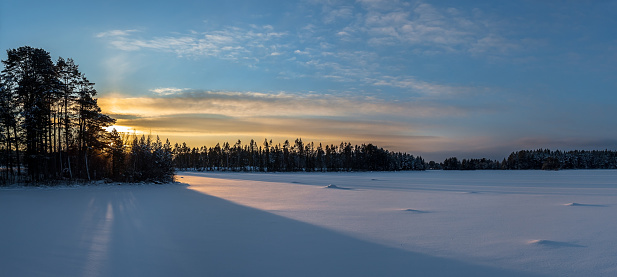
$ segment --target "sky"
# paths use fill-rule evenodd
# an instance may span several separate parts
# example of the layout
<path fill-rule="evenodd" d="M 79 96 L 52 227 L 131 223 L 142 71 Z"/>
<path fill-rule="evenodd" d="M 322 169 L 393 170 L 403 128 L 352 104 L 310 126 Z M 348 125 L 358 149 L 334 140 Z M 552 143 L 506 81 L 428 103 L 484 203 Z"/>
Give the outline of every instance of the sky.
<path fill-rule="evenodd" d="M 105 113 L 117 119 L 118 130 L 134 130 L 194 146 L 214 146 L 217 142 L 256 141 L 260 144 L 267 138 L 280 143 L 286 139 L 338 144 L 343 141 L 355 144 L 372 143 L 390 150 L 420 155 L 426 159 L 439 161 L 451 156 L 500 159 L 520 149 L 617 149 L 617 77 L 617 1 L 400 1 L 396 0 L 216 1 L 53 1 L 3 0 L 0 4 L 0 59 L 6 59 L 6 50 L 26 45 L 48 50 L 53 58 L 73 58 L 87 78 L 96 83 L 99 104 Z"/>

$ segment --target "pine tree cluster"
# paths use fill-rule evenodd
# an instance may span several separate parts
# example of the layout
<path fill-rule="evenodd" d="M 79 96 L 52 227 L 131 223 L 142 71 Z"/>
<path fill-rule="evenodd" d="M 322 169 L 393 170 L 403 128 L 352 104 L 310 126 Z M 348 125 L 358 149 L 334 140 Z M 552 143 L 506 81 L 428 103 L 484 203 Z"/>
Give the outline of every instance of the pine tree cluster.
<path fill-rule="evenodd" d="M 553 151 L 546 149 L 539 149 L 537 150 L 523 150 L 511 153 L 502 163 L 502 169 L 541 169 L 548 170 L 571 169 L 617 169 L 617 151 L 602 150 L 586 151 L 582 150 L 564 151 L 557 150 Z"/>
<path fill-rule="evenodd" d="M 138 181 L 152 179 L 168 180 L 173 177 L 173 167 L 171 167 L 171 147 L 165 148 L 158 139 L 154 144 L 148 139 L 139 140 L 128 147 L 118 145 L 118 134 L 109 133 L 104 128 L 115 124 L 116 120 L 102 113 L 95 97 L 94 83 L 90 82 L 79 70 L 73 60 L 60 58 L 54 64 L 49 53 L 42 49 L 26 46 L 16 49 L 7 50 L 7 59 L 2 61 L 4 68 L 0 75 L 0 184 L 27 182 L 35 184 L 46 183 L 55 183 L 65 180 L 93 180 L 107 178 L 122 181 Z M 133 162 L 134 166 L 124 168 L 121 162 Z M 150 171 L 161 169 L 155 174 Z"/>
<path fill-rule="evenodd" d="M 326 145 L 310 143 L 305 143 L 299 138 L 292 145 L 288 140 L 281 144 L 274 144 L 266 139 L 263 144 L 259 145 L 252 139 L 248 145 L 243 145 L 239 139 L 233 146 L 228 143 L 218 144 L 213 147 L 190 148 L 184 143 L 180 145 L 176 144 L 173 149 L 175 167 L 181 170 L 252 171 L 268 172 L 310 171 L 388 171 L 411 170 L 426 170 L 426 165 L 423 159 L 406 153 L 393 152 L 379 148 L 371 144 L 353 145 L 349 143 L 342 143 L 338 145 Z"/>
<path fill-rule="evenodd" d="M 558 150 L 552 151 L 548 149 L 539 149 L 537 150 L 524 150 L 513 152 L 501 162 L 495 160 L 485 159 L 463 159 L 462 161 L 455 157 L 445 159 L 443 163 L 439 164 L 429 163 L 429 169 L 458 170 L 493 170 L 497 169 L 510 170 L 549 170 L 572 169 L 617 169 L 617 151 L 611 151 L 607 150 L 599 151 L 586 151 L 582 150 L 564 151 Z"/>
<path fill-rule="evenodd" d="M 175 169 L 173 165 L 173 156 L 171 144 L 168 139 L 164 144 L 157 135 L 154 141 L 148 136 L 143 135 L 140 137 L 136 135 L 126 134 L 120 134 L 115 129 L 110 132 L 110 142 L 107 151 L 111 171 L 108 178 L 118 181 L 131 182 L 172 182 L 175 173 Z"/>
<path fill-rule="evenodd" d="M 502 169 L 499 161 L 484 158 L 480 159 L 464 159 L 460 160 L 456 157 L 452 157 L 444 160 L 442 164 L 433 169 L 454 170 L 491 170 Z"/>

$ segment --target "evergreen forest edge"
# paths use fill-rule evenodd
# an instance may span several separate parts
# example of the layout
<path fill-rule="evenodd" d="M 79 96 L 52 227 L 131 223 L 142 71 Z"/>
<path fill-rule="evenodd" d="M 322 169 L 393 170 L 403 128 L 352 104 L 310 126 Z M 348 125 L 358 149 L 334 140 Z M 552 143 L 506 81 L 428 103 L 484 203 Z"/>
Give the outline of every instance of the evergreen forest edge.
<path fill-rule="evenodd" d="M 231 146 L 228 142 L 211 147 L 190 148 L 184 143 L 172 146 L 168 139 L 163 143 L 158 136 L 154 139 L 150 136 L 120 133 L 115 130 L 109 132 L 104 129 L 113 125 L 116 120 L 102 113 L 95 97 L 97 93 L 93 85 L 79 69 L 72 59 L 59 58 L 54 64 L 49 53 L 42 49 L 26 46 L 7 50 L 7 59 L 2 61 L 4 68 L 0 76 L 0 186 L 18 182 L 55 184 L 67 180 L 111 180 L 121 182 L 172 182 L 176 169 L 185 170 L 253 171 L 266 172 L 289 171 L 364 171 L 447 170 L 542 169 L 548 170 L 569 169 L 617 169 L 617 152 L 608 150 L 598 151 L 552 151 L 547 149 L 523 150 L 512 153 L 501 161 L 486 159 L 467 159 L 449 158 L 440 163 L 432 161 L 426 163 L 421 157 L 405 153 L 388 151 L 371 144 L 354 145 L 344 142 L 339 145 L 328 145 L 305 143 L 301 139 L 276 144 L 266 139 L 260 146 L 252 139 L 247 146 L 239 140 Z"/>

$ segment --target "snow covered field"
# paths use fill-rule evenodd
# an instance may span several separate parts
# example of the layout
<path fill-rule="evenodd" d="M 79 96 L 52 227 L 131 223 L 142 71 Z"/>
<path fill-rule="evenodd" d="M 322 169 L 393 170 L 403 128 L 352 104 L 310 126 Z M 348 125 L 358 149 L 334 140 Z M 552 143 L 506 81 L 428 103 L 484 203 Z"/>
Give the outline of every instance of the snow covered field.
<path fill-rule="evenodd" d="M 178 180 L 186 184 L 70 187 L 56 188 L 0 188 L 0 276 L 617 276 L 617 171 L 582 171 L 445 171 L 374 173 L 269 173 L 265 174 L 180 172 Z"/>

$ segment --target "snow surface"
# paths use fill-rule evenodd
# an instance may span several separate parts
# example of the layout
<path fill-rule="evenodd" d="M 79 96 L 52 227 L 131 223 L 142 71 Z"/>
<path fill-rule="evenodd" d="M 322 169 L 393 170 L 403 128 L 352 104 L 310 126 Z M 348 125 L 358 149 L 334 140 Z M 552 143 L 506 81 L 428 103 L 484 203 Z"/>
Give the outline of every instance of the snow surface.
<path fill-rule="evenodd" d="M 147 185 L 110 185 L 54 188 L 0 188 L 0 276 L 617 276 L 617 170 L 581 171 L 443 171 L 378 173 L 214 173 L 180 172 L 178 180 L 187 184 Z"/>

